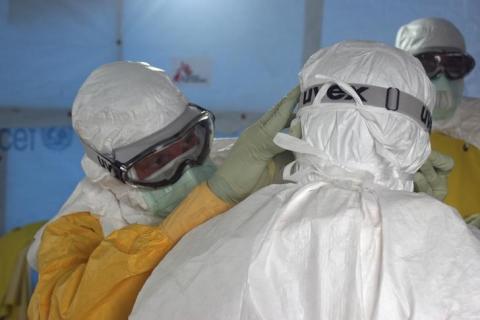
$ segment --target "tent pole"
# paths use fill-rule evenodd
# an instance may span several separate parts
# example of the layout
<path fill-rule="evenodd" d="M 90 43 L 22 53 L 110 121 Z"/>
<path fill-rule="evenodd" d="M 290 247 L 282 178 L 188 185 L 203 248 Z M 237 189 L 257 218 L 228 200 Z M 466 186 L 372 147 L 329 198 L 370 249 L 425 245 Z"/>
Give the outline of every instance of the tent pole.
<path fill-rule="evenodd" d="M 117 55 L 117 59 L 118 61 L 122 61 L 124 59 L 123 54 L 123 9 L 124 5 L 123 0 L 117 0 L 116 3 L 116 37 Z"/>
<path fill-rule="evenodd" d="M 324 0 L 305 0 L 305 8 L 304 31 L 303 61 L 305 63 L 307 59 L 320 48 L 321 42 L 321 34 L 323 15 L 324 4 Z"/>

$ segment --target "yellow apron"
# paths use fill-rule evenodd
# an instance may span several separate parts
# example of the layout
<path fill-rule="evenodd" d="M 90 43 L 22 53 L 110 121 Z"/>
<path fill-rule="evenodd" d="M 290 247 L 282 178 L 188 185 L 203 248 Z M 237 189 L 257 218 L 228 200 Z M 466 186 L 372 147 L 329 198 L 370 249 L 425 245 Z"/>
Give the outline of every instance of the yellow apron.
<path fill-rule="evenodd" d="M 448 155 L 454 159 L 455 165 L 448 179 L 448 193 L 444 202 L 456 208 L 464 218 L 476 213 L 480 213 L 480 150 L 476 147 L 472 145 L 468 145 L 462 140 L 451 137 L 443 133 L 438 132 L 434 132 L 431 136 L 432 149 Z"/>

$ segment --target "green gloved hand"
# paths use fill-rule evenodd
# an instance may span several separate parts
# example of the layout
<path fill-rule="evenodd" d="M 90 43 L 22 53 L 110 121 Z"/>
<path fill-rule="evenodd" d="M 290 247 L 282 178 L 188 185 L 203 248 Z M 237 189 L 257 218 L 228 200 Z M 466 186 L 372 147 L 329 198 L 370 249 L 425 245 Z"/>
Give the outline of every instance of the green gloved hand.
<path fill-rule="evenodd" d="M 277 179 L 281 171 L 279 168 L 288 162 L 293 160 L 293 155 L 274 144 L 273 139 L 277 133 L 288 126 L 292 116 L 292 112 L 298 102 L 300 94 L 300 88 L 297 86 L 273 108 L 266 113 L 251 126 L 244 131 L 236 142 L 227 158 L 222 165 L 208 182 L 208 185 L 215 194 L 224 201 L 229 203 L 234 204 L 239 202 L 255 191 L 265 186 L 270 184 Z"/>
<path fill-rule="evenodd" d="M 424 192 L 434 197 L 439 200 L 442 200 L 446 197 L 448 189 L 448 176 L 455 165 L 453 159 L 448 156 L 432 150 L 430 156 L 415 175 L 414 180 L 414 188 L 415 192 Z"/>

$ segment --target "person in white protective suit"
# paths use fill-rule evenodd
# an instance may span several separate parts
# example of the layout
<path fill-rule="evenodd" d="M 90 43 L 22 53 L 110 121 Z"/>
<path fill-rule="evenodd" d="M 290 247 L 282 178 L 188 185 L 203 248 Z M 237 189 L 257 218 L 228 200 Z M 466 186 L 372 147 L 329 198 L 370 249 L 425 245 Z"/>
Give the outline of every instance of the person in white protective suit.
<path fill-rule="evenodd" d="M 455 162 L 455 166 L 448 178 L 448 193 L 445 199 L 446 203 L 456 208 L 466 218 L 471 221 L 477 218 L 477 225 L 480 225 L 480 193 L 478 188 L 480 183 L 480 99 L 463 97 L 464 77 L 470 73 L 476 64 L 473 57 L 467 53 L 465 41 L 461 33 L 451 22 L 441 18 L 421 18 L 413 21 L 401 27 L 396 35 L 396 46 L 412 54 L 420 60 L 427 74 L 436 87 L 436 106 L 433 115 L 433 133 L 431 137 L 432 148 L 453 158 Z"/>
<path fill-rule="evenodd" d="M 185 97 L 174 86 L 163 71 L 145 63 L 127 62 L 120 62 L 105 65 L 94 71 L 82 87 L 77 97 L 72 111 L 73 125 L 86 150 L 81 162 L 86 178 L 80 182 L 73 193 L 61 209 L 58 217 L 74 212 L 90 211 L 96 214 L 100 221 L 105 235 L 132 223 L 152 225 L 157 224 L 171 212 L 176 206 L 196 185 L 210 177 L 215 170 L 214 165 L 208 160 L 200 166 L 193 166 L 185 177 L 175 187 L 159 188 L 138 188 L 139 184 L 122 182 L 103 167 L 110 164 L 105 160 L 103 166 L 98 159 L 104 159 L 104 154 L 111 154 L 122 146 L 132 144 L 166 127 L 175 120 L 188 108 L 194 109 L 197 107 L 187 107 L 188 103 Z M 32 266 L 36 266 L 36 255 L 43 227 L 29 251 L 29 261 Z M 140 146 L 135 145 L 134 153 L 148 147 L 148 141 Z M 163 137 L 158 137 L 157 140 L 165 139 L 168 133 Z M 125 90 L 128 85 L 130 90 Z"/>
<path fill-rule="evenodd" d="M 429 319 L 475 319 L 480 313 L 480 244 L 454 209 L 423 193 L 413 193 L 413 176 L 426 160 L 430 152 L 429 132 L 431 128 L 431 114 L 435 101 L 435 91 L 418 60 L 404 51 L 374 42 L 346 41 L 318 51 L 306 63 L 299 75 L 303 95 L 291 131 L 301 131 L 300 138 L 279 132 L 273 140 L 277 145 L 294 152 L 296 160 L 285 168 L 284 177 L 290 183 L 271 185 L 256 192 L 223 215 L 216 217 L 186 235 L 155 269 L 138 296 L 130 319 Z"/>
<path fill-rule="evenodd" d="M 250 136 L 235 143 L 235 151 L 241 155 L 227 161 L 217 170 L 208 157 L 213 136 L 213 114 L 197 105 L 191 104 L 175 86 L 164 71 L 145 63 L 131 62 L 117 62 L 101 66 L 92 72 L 80 89 L 75 99 L 72 111 L 72 124 L 84 147 L 85 153 L 81 163 L 86 175 L 57 214 L 38 232 L 29 251 L 30 263 L 39 273 L 39 279 L 28 308 L 28 319 L 127 319 L 139 291 L 153 269 L 184 234 L 214 216 L 221 214 L 255 190 L 271 183 L 278 174 L 277 164 L 283 150 L 272 143 L 274 135 L 286 126 L 300 95 L 299 87 L 295 88 L 250 129 Z"/>
<path fill-rule="evenodd" d="M 82 166 L 86 176 L 79 184 L 57 215 L 38 232 L 28 252 L 29 262 L 39 273 L 39 280 L 29 305 L 29 319 L 126 319 L 133 305 L 136 295 L 148 274 L 181 235 L 206 219 L 209 214 L 188 207 L 165 219 L 190 192 L 213 174 L 216 169 L 208 158 L 209 147 L 213 136 L 213 115 L 200 107 L 189 103 L 164 72 L 145 63 L 119 62 L 101 66 L 90 75 L 81 88 L 75 100 L 72 112 L 72 124 L 84 146 L 85 154 L 82 160 Z M 213 208 L 221 201 L 203 195 Z"/>

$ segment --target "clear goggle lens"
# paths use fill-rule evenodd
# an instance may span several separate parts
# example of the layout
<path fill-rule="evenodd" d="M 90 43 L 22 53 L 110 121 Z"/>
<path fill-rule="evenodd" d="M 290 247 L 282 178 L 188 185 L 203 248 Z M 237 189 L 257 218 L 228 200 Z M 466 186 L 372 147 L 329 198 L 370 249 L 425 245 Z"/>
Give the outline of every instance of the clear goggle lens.
<path fill-rule="evenodd" d="M 127 176 L 130 182 L 135 184 L 148 186 L 154 184 L 157 186 L 174 183 L 181 175 L 185 166 L 189 164 L 197 165 L 203 162 L 207 155 L 212 134 L 209 120 L 200 122 L 174 141 L 166 145 L 160 145 L 153 148 L 150 154 L 133 163 L 127 172 Z"/>

